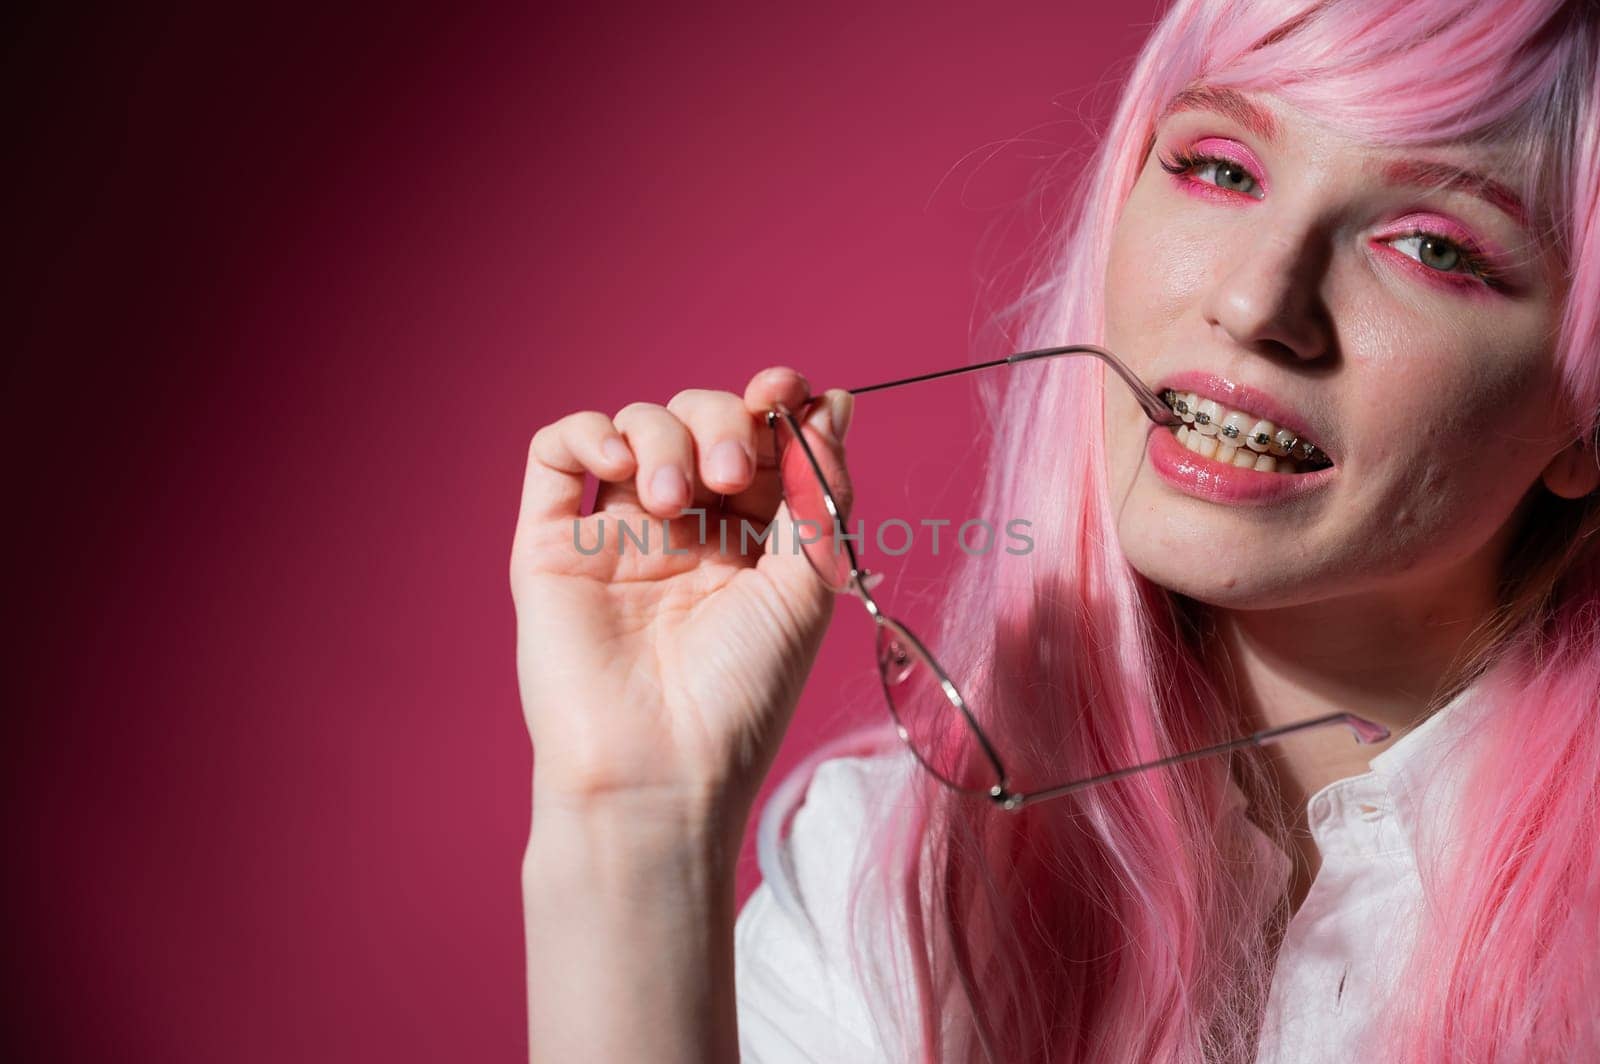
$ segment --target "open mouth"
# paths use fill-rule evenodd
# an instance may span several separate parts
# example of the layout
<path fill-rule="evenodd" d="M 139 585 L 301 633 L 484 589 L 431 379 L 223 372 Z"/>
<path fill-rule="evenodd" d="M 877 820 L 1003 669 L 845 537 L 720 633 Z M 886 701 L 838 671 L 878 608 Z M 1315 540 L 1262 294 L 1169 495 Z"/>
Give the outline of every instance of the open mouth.
<path fill-rule="evenodd" d="M 1194 393 L 1169 389 L 1161 393 L 1161 398 L 1184 422 L 1172 431 L 1180 444 L 1204 458 L 1223 464 L 1270 473 L 1297 474 L 1314 472 L 1332 466 L 1332 461 L 1315 443 L 1248 411 L 1224 406 L 1212 399 L 1201 397 Z"/>

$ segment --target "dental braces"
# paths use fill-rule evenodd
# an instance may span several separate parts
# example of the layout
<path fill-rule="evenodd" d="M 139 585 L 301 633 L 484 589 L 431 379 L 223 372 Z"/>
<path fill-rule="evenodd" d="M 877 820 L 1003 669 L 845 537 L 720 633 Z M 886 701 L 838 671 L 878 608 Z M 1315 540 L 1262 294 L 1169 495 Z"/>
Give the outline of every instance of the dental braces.
<path fill-rule="evenodd" d="M 1305 441 L 1296 436 L 1286 447 L 1287 454 L 1282 456 L 1319 467 L 1333 464 L 1326 454 L 1309 441 Z M 1189 405 L 1176 390 L 1168 389 L 1161 393 L 1161 400 L 1181 416 L 1191 414 Z M 1219 434 L 1230 440 L 1240 439 L 1241 434 L 1238 428 L 1232 425 L 1224 425 L 1219 428 Z M 1273 440 L 1267 433 L 1256 433 L 1253 438 L 1254 442 L 1270 450 Z M 1206 425 L 1212 423 L 1210 414 L 1192 410 L 1195 425 Z"/>

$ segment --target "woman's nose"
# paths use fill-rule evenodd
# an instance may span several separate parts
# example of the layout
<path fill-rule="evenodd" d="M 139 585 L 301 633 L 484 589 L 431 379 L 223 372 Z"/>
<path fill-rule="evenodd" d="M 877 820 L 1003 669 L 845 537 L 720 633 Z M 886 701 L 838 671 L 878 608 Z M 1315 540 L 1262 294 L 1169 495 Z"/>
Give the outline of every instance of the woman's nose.
<path fill-rule="evenodd" d="M 1303 361 L 1322 358 L 1333 349 L 1332 324 L 1321 294 L 1329 257 L 1327 246 L 1308 233 L 1287 237 L 1280 231 L 1241 241 L 1215 266 L 1213 283 L 1207 293 L 1204 309 L 1207 322 L 1222 329 L 1239 345 L 1264 354 L 1288 354 Z"/>

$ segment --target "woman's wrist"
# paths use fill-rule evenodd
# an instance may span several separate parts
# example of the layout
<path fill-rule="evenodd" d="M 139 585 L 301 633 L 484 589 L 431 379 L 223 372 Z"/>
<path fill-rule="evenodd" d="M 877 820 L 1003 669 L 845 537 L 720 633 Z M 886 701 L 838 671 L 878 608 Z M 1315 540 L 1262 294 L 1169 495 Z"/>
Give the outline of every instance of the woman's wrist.
<path fill-rule="evenodd" d="M 744 817 L 714 797 L 690 798 L 682 795 L 641 792 L 582 798 L 542 791 L 535 787 L 532 821 L 524 869 L 535 874 L 546 869 L 557 879 L 580 867 L 601 884 L 625 881 L 638 873 L 674 869 L 707 877 L 732 877 L 744 826 Z"/>
<path fill-rule="evenodd" d="M 538 802 L 522 869 L 530 985 L 530 1036 L 533 1060 L 598 1059 L 715 1062 L 737 1060 L 732 933 L 736 910 L 734 874 L 739 838 L 715 813 L 693 803 L 630 801 Z"/>

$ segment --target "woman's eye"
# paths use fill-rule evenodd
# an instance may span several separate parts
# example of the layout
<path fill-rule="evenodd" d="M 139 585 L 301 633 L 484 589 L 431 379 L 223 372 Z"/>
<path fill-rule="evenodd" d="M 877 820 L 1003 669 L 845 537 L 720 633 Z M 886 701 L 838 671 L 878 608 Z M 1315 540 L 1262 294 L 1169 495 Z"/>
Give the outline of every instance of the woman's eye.
<path fill-rule="evenodd" d="M 1158 160 L 1163 169 L 1174 175 L 1188 174 L 1190 178 L 1230 191 L 1261 199 L 1258 183 L 1248 170 L 1234 161 L 1216 156 L 1197 153 L 1177 153 L 1171 161 L 1163 159 Z"/>
<path fill-rule="evenodd" d="M 1386 243 L 1419 262 L 1430 271 L 1449 278 L 1454 283 L 1474 284 L 1480 283 L 1499 291 L 1511 291 L 1512 285 L 1502 269 L 1489 257 L 1474 246 L 1422 230 L 1413 230 L 1397 237 L 1386 239 Z"/>
<path fill-rule="evenodd" d="M 1255 181 L 1244 168 L 1235 163 L 1223 160 L 1203 164 L 1197 171 L 1197 175 L 1212 174 L 1210 181 L 1222 188 L 1252 196 L 1255 186 Z"/>
<path fill-rule="evenodd" d="M 1474 272 L 1468 259 L 1461 248 L 1450 240 L 1428 233 L 1414 232 L 1391 242 L 1392 246 L 1403 251 L 1423 264 L 1441 272 L 1459 272 L 1456 267 L 1464 265 L 1468 266 L 1467 272 Z"/>

